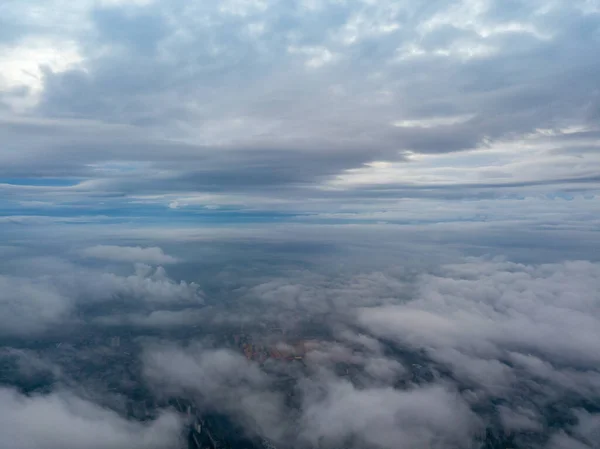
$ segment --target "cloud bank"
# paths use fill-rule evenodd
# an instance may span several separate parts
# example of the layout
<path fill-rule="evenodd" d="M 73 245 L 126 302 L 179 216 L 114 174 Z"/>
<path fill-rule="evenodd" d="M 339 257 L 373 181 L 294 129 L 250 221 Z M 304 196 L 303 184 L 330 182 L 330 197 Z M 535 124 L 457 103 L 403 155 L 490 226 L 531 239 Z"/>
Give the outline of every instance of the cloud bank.
<path fill-rule="evenodd" d="M 111 245 L 99 245 L 87 248 L 82 250 L 82 256 L 118 262 L 145 263 L 155 265 L 169 264 L 177 262 L 177 259 L 164 253 L 162 249 L 157 247 L 151 247 L 147 248 L 139 247 L 126 247 Z"/>
<path fill-rule="evenodd" d="M 0 275 L 0 302 L 3 312 L 0 319 L 1 327 L 0 334 L 6 336 L 27 336 L 53 330 L 60 330 L 62 325 L 74 325 L 81 322 L 81 311 L 91 308 L 108 307 L 115 315 L 131 308 L 160 314 L 161 307 L 179 307 L 187 305 L 201 305 L 203 301 L 203 294 L 196 283 L 176 282 L 170 278 L 162 267 L 153 267 L 142 264 L 137 264 L 132 275 L 121 275 L 96 269 L 89 269 L 58 259 L 25 260 L 30 275 Z"/>
<path fill-rule="evenodd" d="M 2 447 L 38 449 L 80 448 L 101 449 L 142 448 L 165 449 L 179 446 L 180 441 L 180 420 L 175 414 L 166 413 L 153 422 L 144 424 L 127 420 L 110 410 L 64 392 L 58 392 L 44 396 L 24 396 L 13 390 L 2 388 L 0 392 L 0 399 L 3 417 L 0 421 L 0 443 Z"/>
<path fill-rule="evenodd" d="M 437 209 L 436 221 L 505 220 L 514 212 L 530 215 L 520 200 L 526 199 L 546 214 L 556 215 L 554 199 L 575 200 L 568 209 L 584 215 L 598 191 L 598 64 L 595 57 L 600 19 L 593 2 L 582 0 L 547 3 L 535 1 L 443 1 L 424 7 L 406 1 L 288 2 L 232 2 L 210 5 L 198 1 L 107 2 L 85 1 L 71 9 L 56 1 L 6 5 L 0 41 L 0 62 L 4 76 L 0 82 L 0 134 L 10 151 L 0 151 L 0 190 L 8 196 L 3 204 L 10 216 L 73 219 L 73 213 L 85 217 L 107 216 L 124 223 L 185 222 L 202 218 L 221 222 L 260 221 L 267 217 L 293 221 L 308 214 L 315 220 L 326 223 L 333 214 L 351 222 L 400 220 L 405 211 L 425 221 Z M 570 213 L 553 218 L 572 223 Z M 457 207 L 468 209 L 467 215 L 455 212 Z"/>

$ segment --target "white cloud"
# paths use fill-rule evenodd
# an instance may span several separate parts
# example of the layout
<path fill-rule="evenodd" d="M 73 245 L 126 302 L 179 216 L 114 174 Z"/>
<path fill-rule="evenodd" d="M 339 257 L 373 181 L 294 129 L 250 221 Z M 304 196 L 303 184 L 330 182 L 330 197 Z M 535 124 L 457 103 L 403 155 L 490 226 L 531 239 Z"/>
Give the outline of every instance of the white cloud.
<path fill-rule="evenodd" d="M 112 6 L 110 7 L 119 6 L 148 6 L 153 4 L 157 0 L 99 0 L 96 2 L 103 6 Z"/>
<path fill-rule="evenodd" d="M 213 350 L 195 346 L 186 348 L 171 345 L 149 347 L 144 356 L 144 368 L 146 376 L 156 387 L 158 392 L 177 393 L 187 392 L 195 397 L 201 407 L 232 414 L 244 424 L 251 433 L 257 433 L 279 441 L 287 431 L 284 412 L 283 397 L 273 386 L 272 379 L 256 365 L 248 361 L 240 354 L 227 350 Z"/>
<path fill-rule="evenodd" d="M 13 106 L 19 110 L 23 110 L 35 106 L 43 87 L 44 70 L 50 70 L 56 73 L 62 72 L 80 66 L 83 61 L 83 57 L 79 51 L 77 43 L 69 40 L 56 40 L 32 39 L 21 43 L 17 46 L 0 46 L 0 91 L 12 88 L 25 87 L 30 90 L 26 97 L 13 100 Z"/>
<path fill-rule="evenodd" d="M 305 65 L 309 68 L 319 68 L 327 64 L 332 63 L 336 59 L 336 55 L 329 50 L 328 48 L 324 47 L 300 47 L 290 46 L 288 48 L 288 52 L 294 54 L 300 54 L 306 56 Z"/>
<path fill-rule="evenodd" d="M 203 305 L 203 294 L 198 285 L 192 282 L 176 282 L 170 278 L 162 267 L 153 267 L 138 263 L 133 274 L 126 276 L 99 270 L 87 269 L 56 258 L 38 258 L 18 262 L 20 267 L 24 266 L 29 275 L 0 275 L 0 335 L 24 336 L 42 333 L 46 331 L 76 323 L 82 317 L 76 318 L 74 312 L 81 306 L 88 306 L 121 297 L 126 301 L 129 307 L 136 307 L 143 310 L 146 315 L 131 318 L 140 325 L 155 326 L 173 324 L 178 319 L 191 325 L 190 318 L 198 315 L 175 312 L 162 311 L 163 307 L 178 306 L 197 307 Z M 107 323 L 114 324 L 114 320 L 104 317 Z"/>
<path fill-rule="evenodd" d="M 200 326 L 204 324 L 207 318 L 206 314 L 196 309 L 185 309 L 176 311 L 168 310 L 154 310 L 147 314 L 142 314 L 112 315 L 99 318 L 93 321 L 103 325 L 131 326 L 139 328 L 179 328 L 187 326 Z"/>
<path fill-rule="evenodd" d="M 401 344 L 424 350 L 434 359 L 451 367 L 455 375 L 501 397 L 526 374 L 565 390 L 594 395 L 600 394 L 600 372 L 595 371 L 600 359 L 595 348 L 600 335 L 600 315 L 596 306 L 598 292 L 600 288 L 600 265 L 587 262 L 569 262 L 553 265 L 528 266 L 506 262 L 474 260 L 466 263 L 445 266 L 438 275 L 422 275 L 418 281 L 414 299 L 402 304 L 361 309 L 358 314 L 359 321 L 374 334 L 391 338 Z M 581 371 L 561 370 L 560 365 L 576 367 Z"/>
<path fill-rule="evenodd" d="M 99 276 L 95 276 L 93 272 L 86 275 L 82 281 L 75 284 L 82 296 L 86 296 L 90 299 L 104 300 L 118 295 L 135 300 L 151 303 L 170 303 L 175 304 L 182 302 L 200 305 L 203 295 L 198 285 L 192 282 L 188 283 L 184 281 L 176 282 L 170 278 L 162 267 L 153 268 L 149 266 L 137 265 L 135 274 L 127 276 L 120 276 L 113 273 L 103 273 Z"/>
<path fill-rule="evenodd" d="M 177 259 L 164 253 L 162 249 L 158 247 L 133 247 L 109 245 L 99 245 L 86 248 L 81 251 L 82 255 L 87 257 L 120 262 L 136 263 L 136 262 L 156 265 L 165 264 L 176 263 Z"/>
<path fill-rule="evenodd" d="M 409 120 L 401 120 L 393 122 L 393 125 L 397 127 L 405 127 L 410 128 L 414 127 L 421 128 L 433 128 L 439 126 L 446 126 L 458 124 L 463 123 L 469 120 L 474 117 L 471 115 L 458 115 L 460 116 L 438 117 L 429 117 L 421 120 L 417 119 Z"/>
<path fill-rule="evenodd" d="M 169 393 L 187 392 L 193 394 L 200 406 L 232 414 L 252 433 L 256 432 L 275 441 L 336 447 L 343 443 L 353 447 L 375 446 L 388 449 L 423 447 L 439 448 L 459 446 L 470 441 L 479 427 L 478 420 L 458 393 L 439 385 L 401 391 L 388 387 L 357 388 L 346 380 L 340 379 L 316 366 L 312 377 L 300 380 L 302 404 L 299 411 L 285 406 L 283 393 L 276 386 L 276 378 L 261 370 L 257 364 L 247 361 L 242 355 L 226 350 L 213 350 L 195 346 L 184 348 L 170 345 L 148 347 L 144 364 L 146 374 L 157 390 Z M 377 376 L 387 377 L 391 366 L 374 368 Z"/>
<path fill-rule="evenodd" d="M 231 15 L 245 17 L 254 13 L 264 12 L 269 6 L 268 2 L 263 0 L 227 0 L 219 3 L 219 11 L 224 14 L 229 14 Z"/>
<path fill-rule="evenodd" d="M 473 437 L 478 424 L 475 416 L 459 395 L 440 386 L 433 386 L 402 391 L 389 388 L 376 388 L 358 389 L 348 381 L 338 380 L 320 385 L 308 382 L 307 389 L 313 388 L 317 391 L 325 389 L 324 395 L 317 399 L 318 395 L 313 396 L 308 391 L 300 423 L 303 430 L 303 437 L 313 445 L 323 444 L 327 447 L 338 447 L 349 442 L 351 447 L 410 448 L 429 448 L 436 449 L 467 446 Z"/>
<path fill-rule="evenodd" d="M 65 392 L 58 392 L 43 396 L 39 395 L 25 396 L 11 389 L 0 388 L 0 447 L 15 449 L 121 449 L 125 448 L 168 449 L 183 447 L 181 439 L 182 424 L 176 415 L 169 413 L 165 413 L 155 420 L 145 423 L 128 421 L 114 412 Z"/>
<path fill-rule="evenodd" d="M 0 275 L 0 334 L 17 335 L 24 336 L 39 333 L 68 318 L 73 304 L 73 299 L 63 295 L 56 287 L 42 279 L 36 280 Z"/>

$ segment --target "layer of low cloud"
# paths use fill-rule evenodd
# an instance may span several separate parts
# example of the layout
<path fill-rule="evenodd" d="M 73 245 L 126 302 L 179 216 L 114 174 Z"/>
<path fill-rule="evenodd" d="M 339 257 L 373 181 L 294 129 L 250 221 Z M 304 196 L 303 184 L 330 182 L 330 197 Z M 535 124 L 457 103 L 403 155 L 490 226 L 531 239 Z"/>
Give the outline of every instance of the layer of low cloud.
<path fill-rule="evenodd" d="M 600 375 L 596 345 L 600 320 L 597 309 L 600 274 L 599 265 L 581 261 L 532 266 L 499 261 L 476 260 L 445 266 L 435 274 L 421 275 L 416 281 L 413 296 L 410 300 L 361 309 L 357 313 L 358 323 L 371 334 L 424 353 L 433 361 L 448 370 L 456 381 L 473 391 L 472 403 L 485 405 L 493 398 L 507 404 L 498 409 L 505 431 L 521 431 L 547 435 L 549 431 L 545 408 L 554 402 L 563 403 L 562 411 L 576 418 L 587 415 L 568 410 L 570 403 L 581 401 L 596 403 L 600 398 Z M 564 433 L 551 438 L 550 447 L 590 447 L 590 440 L 567 437 Z"/>
<path fill-rule="evenodd" d="M 593 447 L 594 418 L 591 411 L 580 411 L 581 404 L 596 404 L 600 399 L 600 376 L 596 347 L 600 325 L 597 307 L 600 273 L 598 264 L 582 261 L 534 265 L 519 264 L 499 259 L 468 259 L 423 273 L 399 268 L 367 274 L 329 276 L 298 272 L 238 292 L 249 306 L 237 312 L 259 321 L 277 322 L 286 333 L 302 332 L 302 326 L 315 320 L 328 328 L 336 342 L 313 342 L 304 360 L 306 371 L 296 372 L 302 402 L 299 409 L 288 409 L 274 387 L 272 373 L 260 371 L 255 363 L 246 361 L 241 354 L 198 346 L 169 345 L 149 348 L 146 354 L 146 374 L 159 390 L 193 393 L 207 407 L 234 414 L 249 430 L 275 439 L 294 438 L 300 445 L 321 443 L 328 447 L 357 444 L 391 447 L 402 443 L 409 447 L 467 447 L 481 438 L 482 426 L 494 426 L 504 435 L 529 435 L 542 447 Z M 350 380 L 335 374 L 334 367 L 341 363 L 359 371 Z M 259 398 L 265 414 L 232 397 Z M 551 423 L 549 408 L 560 413 L 562 424 Z M 195 382 L 207 376 L 213 381 Z M 398 352 L 389 353 L 390 344 Z"/>
<path fill-rule="evenodd" d="M 286 430 L 283 409 L 283 397 L 273 390 L 272 380 L 255 365 L 249 362 L 240 354 L 227 350 L 206 350 L 200 346 L 185 349 L 175 346 L 151 347 L 145 355 L 145 367 L 146 375 L 158 388 L 158 392 L 182 393 L 187 392 L 196 395 L 199 404 L 206 408 L 233 414 L 251 428 L 271 437 L 281 438 Z"/>
<path fill-rule="evenodd" d="M 24 449 L 110 449 L 136 448 L 169 449 L 184 447 L 181 440 L 182 423 L 179 417 L 172 413 L 165 413 L 156 419 L 145 423 L 130 421 L 120 416 L 115 412 L 78 397 L 68 392 L 55 392 L 51 394 L 26 396 L 10 388 L 0 388 L 0 446 L 5 448 Z"/>
<path fill-rule="evenodd" d="M 164 253 L 162 249 L 158 247 L 133 247 L 109 245 L 97 245 L 95 246 L 86 248 L 81 251 L 83 256 L 93 258 L 119 262 L 142 263 L 157 265 L 176 263 L 177 259 Z"/>
<path fill-rule="evenodd" d="M 82 319 L 108 335 L 125 327 L 142 345 L 140 384 L 149 385 L 157 398 L 184 397 L 192 399 L 202 412 L 225 413 L 248 434 L 297 447 L 458 448 L 477 447 L 488 434 L 511 440 L 517 447 L 585 449 L 594 447 L 600 391 L 597 346 L 600 318 L 597 307 L 600 278 L 600 264 L 582 260 L 535 264 L 510 262 L 502 258 L 458 258 L 442 252 L 438 260 L 454 259 L 454 263 L 438 263 L 429 256 L 423 264 L 407 256 L 402 262 L 394 250 L 395 267 L 381 250 L 380 263 L 373 259 L 344 264 L 345 254 L 316 263 L 315 257 L 306 257 L 311 263 L 274 258 L 263 268 L 227 262 L 215 274 L 198 274 L 198 282 L 176 282 L 161 266 L 114 264 L 124 270 L 115 273 L 88 266 L 89 260 L 69 261 L 55 257 L 24 257 L 22 248 L 13 248 L 14 259 L 4 269 L 1 299 L 3 336 L 43 337 L 44 332 Z M 235 348 L 222 348 L 222 336 L 240 332 L 241 327 L 266 329 L 257 343 L 290 351 L 294 338 L 306 339 L 303 362 L 251 361 Z M 69 365 L 75 357 L 53 360 L 59 350 L 37 360 L 32 351 L 7 350 L 34 379 L 41 372 L 77 384 Z M 58 391 L 52 396 L 23 396 L 11 390 L 6 394 L 6 403 L 79 403 L 73 394 Z M 114 348 L 65 347 L 59 351 L 73 351 L 83 364 L 120 351 Z M 150 432 L 161 420 L 148 425 L 122 424 L 133 432 Z M 99 306 L 87 314 L 75 313 L 90 306 Z M 282 378 L 292 382 L 282 389 Z M 206 282 L 208 295 L 199 289 Z"/>
<path fill-rule="evenodd" d="M 247 361 L 243 355 L 226 350 L 214 350 L 196 346 L 186 348 L 170 345 L 148 347 L 145 357 L 146 375 L 159 392 L 191 395 L 202 408 L 233 415 L 250 434 L 265 436 L 274 441 L 298 447 L 319 445 L 323 447 L 337 447 L 341 444 L 351 447 L 411 448 L 416 447 L 466 447 L 477 433 L 480 423 L 463 398 L 447 384 L 412 388 L 402 391 L 383 385 L 374 384 L 359 389 L 347 380 L 339 378 L 323 366 L 315 363 L 313 375 L 299 380 L 302 402 L 300 409 L 286 407 L 284 394 L 278 390 L 276 378 L 259 369 L 258 365 Z"/>
<path fill-rule="evenodd" d="M 410 448 L 448 448 L 469 447 L 477 429 L 478 421 L 459 394 L 440 386 L 431 386 L 400 391 L 390 388 L 375 388 L 359 389 L 347 381 L 336 379 L 321 385 L 311 382 L 307 387 L 311 389 L 324 389 L 320 397 L 314 399 L 308 390 L 301 421 L 303 435 L 312 445 L 321 444 L 327 447 L 337 447 L 350 441 L 353 447 Z"/>
<path fill-rule="evenodd" d="M 570 449 L 585 449 L 594 448 L 597 444 L 598 438 L 600 434 L 600 415 L 589 413 L 583 410 L 576 410 L 575 415 L 577 419 L 578 423 L 567 430 L 569 432 L 561 431 L 552 436 L 549 445 L 549 449 L 557 449 L 561 448 Z"/>
<path fill-rule="evenodd" d="M 1 328 L 0 333 L 5 334 L 27 335 L 44 331 L 50 326 L 59 324 L 68 318 L 73 302 L 71 298 L 62 295 L 57 289 L 43 281 L 38 281 L 27 279 L 22 279 L 6 276 L 0 276 L 0 307 L 2 311 L 0 318 Z"/>
<path fill-rule="evenodd" d="M 600 318 L 596 307 L 600 285 L 600 267 L 588 262 L 569 262 L 553 265 L 528 266 L 499 261 L 483 262 L 475 259 L 473 262 L 443 267 L 440 274 L 421 276 L 415 299 L 404 304 L 362 309 L 359 313 L 359 322 L 375 334 L 394 339 L 404 344 L 428 350 L 434 357 L 456 366 L 456 370 L 465 376 L 481 374 L 481 381 L 491 380 L 483 370 L 486 362 L 492 364 L 498 359 L 520 360 L 526 369 L 526 360 L 538 359 L 594 371 L 600 361 L 594 347 L 598 337 Z M 499 363 L 495 371 L 501 372 L 509 367 Z M 513 380 L 509 377 L 503 380 L 509 384 Z"/>
<path fill-rule="evenodd" d="M 120 307 L 142 311 L 159 313 L 151 318 L 158 326 L 168 315 L 161 317 L 159 311 L 163 308 L 190 306 L 199 307 L 203 302 L 203 294 L 196 283 L 177 282 L 170 278 L 162 267 L 153 267 L 137 263 L 133 274 L 125 275 L 94 269 L 90 269 L 58 259 L 40 258 L 42 259 L 27 259 L 19 264 L 26 264 L 30 276 L 11 274 L 0 275 L 0 310 L 0 336 L 26 336 L 61 329 L 61 325 L 78 323 L 82 319 L 74 313 L 80 309 L 111 303 L 108 313 L 115 307 L 114 300 L 119 299 Z"/>

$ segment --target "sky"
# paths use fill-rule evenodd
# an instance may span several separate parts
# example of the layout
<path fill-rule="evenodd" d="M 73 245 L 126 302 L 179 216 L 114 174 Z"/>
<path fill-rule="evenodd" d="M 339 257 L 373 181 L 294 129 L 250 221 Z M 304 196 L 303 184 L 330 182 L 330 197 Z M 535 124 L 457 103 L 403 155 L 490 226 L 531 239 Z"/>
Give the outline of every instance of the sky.
<path fill-rule="evenodd" d="M 221 0 L 2 0 L 0 12 L 0 360 L 15 360 L 22 378 L 53 377 L 55 389 L 31 394 L 0 382 L 0 449 L 122 449 L 126 447 L 177 448 L 182 418 L 168 408 L 149 423 L 128 419 L 101 385 L 73 379 L 61 356 L 32 349 L 30 342 L 53 342 L 57 335 L 128 329 L 140 338 L 141 381 L 158 395 L 187 393 L 213 411 L 231 416 L 249 433 L 265 436 L 282 448 L 477 449 L 489 428 L 502 429 L 516 448 L 593 449 L 600 433 L 600 296 L 600 0 Z M 322 320 L 333 340 L 314 347 L 296 387 L 302 403 L 292 410 L 274 387 L 273 373 L 208 340 L 182 341 L 176 329 L 236 327 L 266 319 L 296 333 L 310 320 Z M 338 375 L 332 365 L 341 358 L 360 368 L 362 376 L 351 381 Z M 101 354 L 70 349 L 73 360 L 103 361 Z M 425 383 L 413 382 L 421 368 L 433 379 Z"/>
<path fill-rule="evenodd" d="M 65 2 L 5 1 L 1 6 L 0 61 L 0 106 L 2 222 L 45 226 L 58 223 L 123 224 L 190 227 L 255 223 L 382 224 L 494 223 L 514 227 L 590 230 L 597 228 L 599 170 L 597 152 L 600 95 L 597 85 L 600 67 L 596 57 L 598 42 L 598 1 L 435 1 L 424 5 L 400 1 L 226 1 L 222 2 L 119 0 Z"/>

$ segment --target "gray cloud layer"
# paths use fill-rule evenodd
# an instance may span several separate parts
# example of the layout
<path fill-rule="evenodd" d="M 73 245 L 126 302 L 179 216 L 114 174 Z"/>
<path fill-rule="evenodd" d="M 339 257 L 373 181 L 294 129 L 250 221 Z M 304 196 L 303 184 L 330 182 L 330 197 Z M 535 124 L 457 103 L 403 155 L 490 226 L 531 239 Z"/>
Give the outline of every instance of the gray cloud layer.
<path fill-rule="evenodd" d="M 598 191 L 597 124 L 600 97 L 595 82 L 600 72 L 597 59 L 599 13 L 592 3 L 584 1 L 514 2 L 464 0 L 419 6 L 408 2 L 231 2 L 209 5 L 199 2 L 86 2 L 68 10 L 50 1 L 38 7 L 49 14 L 30 15 L 29 7 L 12 4 L 5 9 L 22 32 L 3 36 L 6 50 L 5 113 L 0 120 L 0 134 L 7 149 L 0 152 L 1 177 L 53 176 L 75 178 L 78 185 L 50 190 L 11 188 L 22 200 L 45 198 L 53 203 L 97 206 L 99 199 L 134 204 L 142 198 L 146 203 L 184 207 L 215 205 L 270 210 L 277 204 L 293 202 L 294 212 L 344 208 L 358 212 L 373 207 L 363 197 L 377 198 L 377 208 L 387 210 L 400 198 L 533 197 L 541 193 L 592 194 Z M 364 165 L 384 161 L 387 167 Z M 467 151 L 465 157 L 451 155 Z"/>

